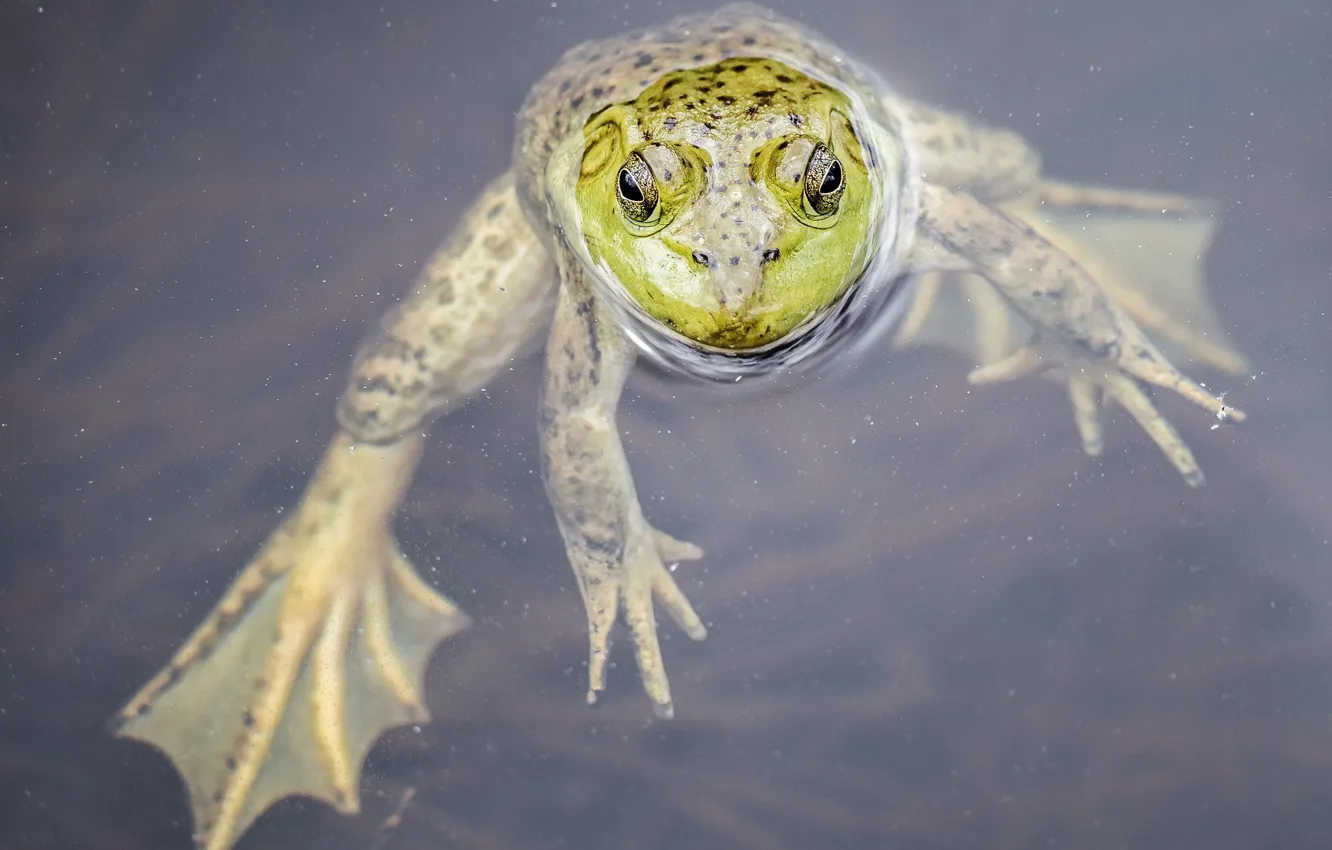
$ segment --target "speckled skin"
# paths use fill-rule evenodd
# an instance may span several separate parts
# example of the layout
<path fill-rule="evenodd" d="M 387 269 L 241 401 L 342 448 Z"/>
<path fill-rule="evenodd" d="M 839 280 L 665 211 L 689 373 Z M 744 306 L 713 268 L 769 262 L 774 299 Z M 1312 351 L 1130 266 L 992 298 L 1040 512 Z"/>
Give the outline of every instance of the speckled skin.
<path fill-rule="evenodd" d="M 973 356 L 979 383 L 1040 371 L 1066 381 L 1086 451 L 1099 452 L 1101 395 L 1113 396 L 1133 414 L 1192 485 L 1202 482 L 1194 457 L 1144 393 L 1144 384 L 1168 388 L 1220 417 L 1239 415 L 1175 370 L 1139 328 L 1138 321 L 1183 353 L 1233 371 L 1244 364 L 1211 329 L 1194 266 L 1210 230 L 1204 208 L 1186 199 L 1058 184 L 1040 177 L 1038 158 L 1017 136 L 898 98 L 813 33 L 745 4 L 626 37 L 579 46 L 534 87 L 519 116 L 513 168 L 486 188 L 404 298 L 360 348 L 337 415 L 341 427 L 301 501 L 178 654 L 115 718 L 119 733 L 155 744 L 170 756 L 188 783 L 200 845 L 225 850 L 273 801 L 294 793 L 319 797 L 345 812 L 356 811 L 360 763 L 384 728 L 429 718 L 420 696 L 425 663 L 438 642 L 467 625 L 466 615 L 420 580 L 392 540 L 391 519 L 416 467 L 423 425 L 471 395 L 549 331 L 544 388 L 539 408 L 544 478 L 587 611 L 590 643 L 589 702 L 602 690 L 613 624 L 621 614 L 629 629 L 645 689 L 660 717 L 674 710 L 654 623 L 654 599 L 692 639 L 707 632 L 665 565 L 702 552 L 653 528 L 643 516 L 615 422 L 617 400 L 642 348 L 669 329 L 609 296 L 604 271 L 591 262 L 573 185 L 590 165 L 559 171 L 561 150 L 582 155 L 590 120 L 605 107 L 639 101 L 633 129 L 640 135 L 688 134 L 717 152 L 699 178 L 710 188 L 687 205 L 693 241 L 686 258 L 725 299 L 756 297 L 773 265 L 788 261 L 772 231 L 760 227 L 761 199 L 746 207 L 725 193 L 747 189 L 745 164 L 771 136 L 825 120 L 810 104 L 852 95 L 864 104 L 865 123 L 853 129 L 874 143 L 855 177 L 873 182 L 892 226 L 863 236 L 874 249 L 848 266 L 849 283 L 829 289 L 825 299 L 854 307 L 861 288 L 916 274 L 898 344 L 942 343 Z M 1181 276 L 1134 285 L 1145 274 L 1116 251 L 1099 252 L 1079 237 L 1140 245 L 1147 231 L 1167 244 L 1158 254 L 1137 256 L 1152 274 Z M 819 77 L 814 85 L 788 71 L 796 66 Z M 1170 288 L 1190 289 L 1168 310 Z M 961 302 L 961 317 L 941 318 Z"/>

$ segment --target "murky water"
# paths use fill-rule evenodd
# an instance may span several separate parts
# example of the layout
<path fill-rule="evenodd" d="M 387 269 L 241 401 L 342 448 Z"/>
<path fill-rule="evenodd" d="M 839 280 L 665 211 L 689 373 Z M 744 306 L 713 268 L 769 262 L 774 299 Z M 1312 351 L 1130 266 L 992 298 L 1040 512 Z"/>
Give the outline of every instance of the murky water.
<path fill-rule="evenodd" d="M 1218 303 L 1255 372 L 1242 380 L 1203 375 L 1252 415 L 1248 424 L 1212 430 L 1206 416 L 1165 401 L 1210 476 L 1206 488 L 1190 492 L 1126 416 L 1115 414 L 1103 460 L 1082 457 L 1061 389 L 1041 381 L 970 391 L 962 362 L 941 353 L 894 354 L 849 378 L 746 404 L 630 389 L 621 420 L 648 516 L 708 550 L 684 579 L 713 636 L 696 646 L 664 627 L 678 720 L 652 723 L 623 643 L 605 705 L 584 707 L 584 617 L 536 471 L 534 363 L 510 374 L 435 432 L 398 527 L 407 555 L 478 620 L 437 654 L 427 681 L 435 724 L 390 734 L 371 755 L 361 817 L 344 818 L 319 805 L 287 801 L 259 822 L 241 846 L 396 847 L 1083 848 L 1332 846 L 1332 239 L 1332 14 L 1324 2 L 826 2 L 774 4 L 826 32 L 909 92 L 1013 126 L 1037 144 L 1054 176 L 1224 198 L 1227 212 L 1207 266 Z M 109 738 L 100 725 L 166 659 L 296 498 L 333 428 L 331 412 L 355 340 L 404 287 L 475 189 L 506 165 L 513 113 L 529 85 L 572 43 L 698 7 L 588 0 L 351 4 L 46 4 L 26 0 L 0 9 L 3 136 L 0 154 L 0 570 L 0 845 L 39 848 L 189 847 L 188 801 L 166 761 L 147 747 Z M 379 830 L 410 787 L 416 791 L 392 837 Z"/>

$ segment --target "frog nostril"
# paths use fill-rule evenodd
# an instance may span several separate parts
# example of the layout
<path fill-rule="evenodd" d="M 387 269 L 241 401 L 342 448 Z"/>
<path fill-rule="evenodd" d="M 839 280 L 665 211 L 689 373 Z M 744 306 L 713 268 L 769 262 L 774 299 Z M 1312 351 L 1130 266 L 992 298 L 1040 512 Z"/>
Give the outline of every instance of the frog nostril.
<path fill-rule="evenodd" d="M 711 258 L 707 253 L 700 251 L 696 251 L 692 253 L 692 260 L 697 264 L 704 267 L 711 267 Z"/>
<path fill-rule="evenodd" d="M 776 248 L 770 248 L 763 251 L 761 256 L 762 262 L 767 263 L 775 262 L 780 256 L 780 250 Z"/>

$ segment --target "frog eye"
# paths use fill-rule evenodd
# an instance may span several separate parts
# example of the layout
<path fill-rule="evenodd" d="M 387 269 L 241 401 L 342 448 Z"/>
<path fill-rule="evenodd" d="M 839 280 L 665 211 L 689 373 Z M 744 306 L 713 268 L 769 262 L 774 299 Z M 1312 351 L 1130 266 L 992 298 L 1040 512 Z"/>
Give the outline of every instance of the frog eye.
<path fill-rule="evenodd" d="M 805 170 L 804 191 L 806 211 L 811 217 L 820 218 L 826 217 L 836 212 L 845 189 L 845 183 L 842 165 L 835 155 L 823 144 L 818 144 L 814 149 Z"/>
<path fill-rule="evenodd" d="M 657 185 L 650 166 L 639 154 L 633 153 L 619 171 L 616 182 L 616 193 L 619 204 L 625 216 L 633 222 L 639 224 L 650 224 L 659 213 L 659 197 Z"/>

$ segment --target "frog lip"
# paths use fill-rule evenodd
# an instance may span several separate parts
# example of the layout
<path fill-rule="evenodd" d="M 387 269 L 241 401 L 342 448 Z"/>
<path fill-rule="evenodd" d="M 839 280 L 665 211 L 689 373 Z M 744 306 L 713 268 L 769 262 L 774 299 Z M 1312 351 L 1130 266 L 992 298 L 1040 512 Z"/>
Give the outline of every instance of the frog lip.
<path fill-rule="evenodd" d="M 754 348 L 730 348 L 690 339 L 616 298 L 607 301 L 620 317 L 620 326 L 640 355 L 653 381 L 686 382 L 704 390 L 720 392 L 732 399 L 784 392 L 815 375 L 856 365 L 900 321 L 908 302 L 911 277 L 905 275 L 885 276 L 875 270 L 863 274 L 835 301 L 780 338 Z"/>
<path fill-rule="evenodd" d="M 691 340 L 697 344 L 728 352 L 739 352 L 759 350 L 777 340 L 766 340 L 756 345 L 747 343 L 756 336 L 756 330 L 763 322 L 765 316 L 775 311 L 768 309 L 751 309 L 747 306 L 742 305 L 735 309 L 722 308 L 712 314 L 716 327 L 705 339 Z"/>

